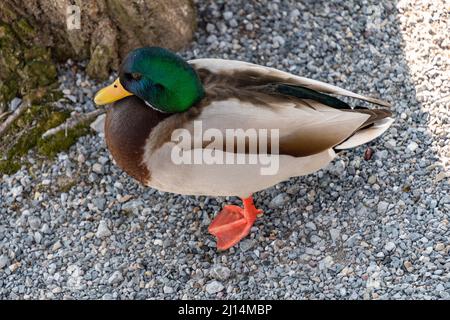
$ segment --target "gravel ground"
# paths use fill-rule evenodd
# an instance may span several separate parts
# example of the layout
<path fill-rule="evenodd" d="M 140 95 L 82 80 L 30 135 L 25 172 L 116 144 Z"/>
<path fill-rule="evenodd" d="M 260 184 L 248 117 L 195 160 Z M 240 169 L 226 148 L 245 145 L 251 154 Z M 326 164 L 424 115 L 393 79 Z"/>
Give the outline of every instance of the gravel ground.
<path fill-rule="evenodd" d="M 233 198 L 188 197 L 159 192 L 139 185 L 115 166 L 106 148 L 102 134 L 83 137 L 66 153 L 61 153 L 54 162 L 38 162 L 31 152 L 28 157 L 34 165 L 11 176 L 3 176 L 0 183 L 0 297 L 10 299 L 62 298 L 67 299 L 227 298 L 338 299 L 450 299 L 449 219 L 450 205 L 450 43 L 449 0 L 382 1 L 363 0 L 307 1 L 203 1 L 198 2 L 199 28 L 195 42 L 183 53 L 184 57 L 218 57 L 251 61 L 331 83 L 365 94 L 377 95 L 394 103 L 397 121 L 384 136 L 371 145 L 375 152 L 372 160 L 364 161 L 365 146 L 344 153 L 327 168 L 309 176 L 292 179 L 255 195 L 256 202 L 266 213 L 255 225 L 250 236 L 233 249 L 223 253 L 216 252 L 214 239 L 206 232 L 213 215 L 225 204 L 238 202 Z M 86 78 L 82 66 L 69 63 L 60 69 L 61 86 L 71 102 L 63 108 L 93 110 L 92 95 L 101 85 Z"/>

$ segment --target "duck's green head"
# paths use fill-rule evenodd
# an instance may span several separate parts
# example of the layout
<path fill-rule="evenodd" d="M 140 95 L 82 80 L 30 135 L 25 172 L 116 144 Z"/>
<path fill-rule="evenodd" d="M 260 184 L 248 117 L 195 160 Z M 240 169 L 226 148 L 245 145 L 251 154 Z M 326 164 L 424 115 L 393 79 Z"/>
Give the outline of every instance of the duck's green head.
<path fill-rule="evenodd" d="M 171 113 L 184 112 L 204 97 L 204 92 L 202 84 L 196 72 L 190 65 L 177 55 L 165 49 L 157 47 L 144 47 L 133 50 L 129 53 L 121 65 L 119 73 L 119 78 L 111 85 L 99 91 L 94 98 L 96 104 L 101 105 L 111 103 L 130 95 L 135 95 L 143 100 L 153 107 L 163 112 Z"/>

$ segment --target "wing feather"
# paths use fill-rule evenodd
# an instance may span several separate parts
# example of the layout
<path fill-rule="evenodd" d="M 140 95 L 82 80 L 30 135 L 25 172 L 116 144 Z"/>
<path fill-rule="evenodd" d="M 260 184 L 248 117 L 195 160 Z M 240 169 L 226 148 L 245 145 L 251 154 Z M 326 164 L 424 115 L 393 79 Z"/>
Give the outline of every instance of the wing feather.
<path fill-rule="evenodd" d="M 310 89 L 325 93 L 346 96 L 370 102 L 381 106 L 390 107 L 391 104 L 382 100 L 358 94 L 330 84 L 304 77 L 298 76 L 273 68 L 235 60 L 215 59 L 197 59 L 188 61 L 191 64 L 197 69 L 206 69 L 213 73 L 220 74 L 227 74 L 234 77 L 237 73 L 248 73 L 252 74 L 252 77 L 267 78 L 268 81 L 276 79 L 280 82 L 293 85 L 303 86 Z"/>
<path fill-rule="evenodd" d="M 226 129 L 255 129 L 258 133 L 260 129 L 278 130 L 279 134 L 279 153 L 296 157 L 307 156 L 322 152 L 340 143 L 349 137 L 371 116 L 361 113 L 340 111 L 323 105 L 320 109 L 316 110 L 308 106 L 288 104 L 282 105 L 277 108 L 270 108 L 240 101 L 236 99 L 213 101 L 193 120 L 201 121 L 203 131 L 210 129 L 219 129 L 226 138 Z M 185 122 L 184 128 L 194 134 L 194 121 Z M 267 150 L 271 150 L 273 142 L 269 138 Z"/>

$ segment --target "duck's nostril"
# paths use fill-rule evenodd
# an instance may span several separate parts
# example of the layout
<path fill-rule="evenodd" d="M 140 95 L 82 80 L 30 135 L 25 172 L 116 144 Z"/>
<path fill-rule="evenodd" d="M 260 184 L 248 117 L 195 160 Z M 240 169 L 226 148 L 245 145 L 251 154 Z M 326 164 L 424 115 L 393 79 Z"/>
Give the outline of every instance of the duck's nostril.
<path fill-rule="evenodd" d="M 117 88 L 117 85 L 114 85 L 114 88 Z"/>

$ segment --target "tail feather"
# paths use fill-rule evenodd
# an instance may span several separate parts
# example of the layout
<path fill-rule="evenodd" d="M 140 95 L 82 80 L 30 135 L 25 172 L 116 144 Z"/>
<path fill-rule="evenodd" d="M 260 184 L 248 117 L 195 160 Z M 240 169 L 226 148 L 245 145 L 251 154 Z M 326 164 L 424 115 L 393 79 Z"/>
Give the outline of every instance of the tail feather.
<path fill-rule="evenodd" d="M 358 130 L 368 127 L 373 124 L 381 120 L 392 116 L 392 112 L 388 110 L 384 109 L 370 109 L 362 107 L 355 107 L 354 109 L 348 110 L 342 110 L 345 111 L 363 113 L 368 114 L 370 117 L 362 124 Z"/>
<path fill-rule="evenodd" d="M 375 139 L 384 133 L 392 124 L 395 120 L 388 116 L 376 120 L 367 125 L 366 125 L 359 129 L 350 137 L 340 144 L 333 148 L 338 150 L 353 148 L 361 145 L 371 141 Z M 379 110 L 370 110 L 373 111 L 381 111 Z"/>

